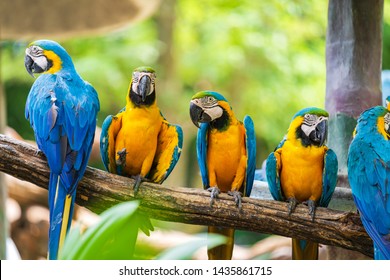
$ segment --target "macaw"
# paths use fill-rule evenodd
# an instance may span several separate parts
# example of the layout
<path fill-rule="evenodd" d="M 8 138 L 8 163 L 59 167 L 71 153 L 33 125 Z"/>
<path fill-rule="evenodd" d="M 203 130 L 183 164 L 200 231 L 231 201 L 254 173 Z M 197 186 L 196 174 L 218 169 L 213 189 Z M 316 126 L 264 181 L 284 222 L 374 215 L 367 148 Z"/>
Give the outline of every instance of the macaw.
<path fill-rule="evenodd" d="M 298 202 L 307 204 L 312 221 L 314 219 L 316 206 L 327 207 L 330 201 L 337 182 L 338 163 L 336 154 L 326 146 L 328 113 L 320 108 L 310 107 L 302 110 L 295 114 L 289 126 L 287 134 L 274 151 L 268 156 L 266 166 L 266 174 L 269 187 L 272 196 L 275 200 L 288 202 L 288 214 L 292 214 Z M 318 259 L 318 243 L 304 240 L 292 239 L 292 259 Z"/>
<path fill-rule="evenodd" d="M 102 126 L 102 131 L 100 141 L 100 152 L 105 167 L 109 172 L 123 176 L 132 177 L 136 180 L 134 187 L 134 193 L 136 194 L 142 181 L 150 181 L 160 184 L 168 177 L 178 161 L 182 150 L 183 140 L 183 133 L 181 127 L 170 123 L 165 119 L 157 105 L 156 96 L 155 83 L 156 75 L 154 70 L 149 67 L 138 67 L 133 72 L 131 81 L 126 96 L 127 105 L 114 116 L 111 115 L 107 116 Z"/>
<path fill-rule="evenodd" d="M 245 197 L 250 195 L 253 184 L 256 162 L 256 141 L 253 122 L 249 116 L 245 116 L 243 123 L 238 120 L 228 102 L 221 94 L 211 91 L 201 91 L 194 95 L 190 103 L 190 116 L 194 124 L 198 127 L 197 142 L 197 157 L 204 188 L 211 192 L 210 203 L 212 207 L 214 202 L 220 192 L 227 193 L 233 197 L 235 202 L 239 209 L 241 209 L 241 191 Z M 220 234 L 227 237 L 227 244 L 208 250 L 208 255 L 209 259 L 231 259 L 234 243 L 234 229 L 214 227 L 209 227 L 207 232 Z"/>
<path fill-rule="evenodd" d="M 382 70 L 381 74 L 382 88 L 382 105 L 386 107 L 388 107 L 390 99 L 390 70 Z"/>
<path fill-rule="evenodd" d="M 76 71 L 71 58 L 63 47 L 56 42 L 48 40 L 41 40 L 30 43 L 25 52 L 25 66 L 28 73 L 34 77 L 34 73 L 42 73 L 35 81 L 30 90 L 25 107 L 25 116 L 33 129 L 38 147 L 46 156 L 50 170 L 50 176 L 48 189 L 49 193 L 50 225 L 49 233 L 48 254 L 48 259 L 56 259 L 69 229 L 71 224 L 76 193 L 78 183 L 83 176 L 89 159 L 95 133 L 97 114 L 100 108 L 97 91 L 90 84 L 82 79 Z"/>
<path fill-rule="evenodd" d="M 374 248 L 374 259 L 390 259 L 390 141 L 390 111 L 382 106 L 376 106 L 363 112 L 358 119 L 355 136 L 350 145 L 348 155 L 348 177 L 355 203 L 360 214 L 361 219 L 366 231 L 373 240 Z"/>
<path fill-rule="evenodd" d="M 387 96 L 385 100 L 385 106 L 389 111 L 390 109 L 390 96 Z"/>

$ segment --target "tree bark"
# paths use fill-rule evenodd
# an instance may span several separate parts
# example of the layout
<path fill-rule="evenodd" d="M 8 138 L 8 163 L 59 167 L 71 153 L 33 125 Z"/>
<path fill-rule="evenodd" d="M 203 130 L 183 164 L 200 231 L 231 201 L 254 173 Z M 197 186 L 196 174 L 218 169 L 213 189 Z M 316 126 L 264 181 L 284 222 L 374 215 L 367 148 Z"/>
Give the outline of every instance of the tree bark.
<path fill-rule="evenodd" d="M 362 111 L 382 103 L 381 90 L 382 42 L 383 7 L 384 0 L 330 0 L 328 10 L 328 25 L 326 43 L 326 94 L 325 107 L 330 114 L 329 131 L 329 146 L 334 149 L 338 157 L 340 173 L 347 174 L 347 157 L 349 144 L 352 139 L 352 133 L 356 125 L 356 120 Z"/>
<path fill-rule="evenodd" d="M 290 217 L 287 213 L 287 204 L 282 202 L 262 200 L 250 198 L 243 198 L 242 211 L 238 210 L 231 196 L 221 194 L 212 208 L 209 204 L 210 193 L 201 189 L 165 186 L 144 182 L 135 198 L 132 188 L 135 180 L 116 175 L 100 170 L 88 167 L 83 178 L 80 182 L 77 194 L 76 203 L 89 209 L 96 213 L 100 213 L 110 207 L 120 202 L 137 199 L 141 200 L 140 212 L 154 219 L 193 224 L 211 226 L 231 227 L 236 229 L 266 233 L 311 240 L 324 244 L 337 246 L 358 251 L 369 256 L 373 256 L 372 242 L 362 226 L 359 216 L 355 213 L 338 211 L 324 208 L 317 208 L 315 221 L 311 221 L 307 206 L 299 205 Z M 29 144 L 0 135 L 0 170 L 18 178 L 31 182 L 42 188 L 47 188 L 49 175 L 49 169 L 44 155 Z"/>
<path fill-rule="evenodd" d="M 6 259 L 7 253 L 6 247 L 8 234 L 8 224 L 6 214 L 6 209 L 7 189 L 5 183 L 4 174 L 0 172 L 0 259 Z M 5 95 L 2 84 L 1 79 L 1 73 L 0 76 L 0 133 L 4 133 L 6 125 L 6 114 Z"/>
<path fill-rule="evenodd" d="M 326 93 L 325 108 L 330 113 L 328 146 L 336 152 L 339 164 L 339 177 L 347 177 L 347 167 L 348 151 L 356 121 L 361 112 L 373 106 L 380 105 L 382 100 L 381 93 L 382 42 L 382 32 L 384 0 L 330 0 L 328 8 L 328 25 L 326 43 Z M 357 258 L 353 255 L 348 256 L 338 248 L 330 248 L 332 255 L 341 255 L 352 260 Z M 337 186 L 349 188 L 348 180 L 339 180 Z"/>

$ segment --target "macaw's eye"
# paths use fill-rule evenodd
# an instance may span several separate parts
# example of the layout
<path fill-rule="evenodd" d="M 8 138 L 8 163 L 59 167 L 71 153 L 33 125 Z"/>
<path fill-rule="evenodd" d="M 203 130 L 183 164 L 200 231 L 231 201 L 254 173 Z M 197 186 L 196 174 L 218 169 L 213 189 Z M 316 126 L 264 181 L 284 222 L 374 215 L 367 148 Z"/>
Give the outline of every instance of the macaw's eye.
<path fill-rule="evenodd" d="M 208 97 L 208 102 L 212 102 L 213 100 L 213 98 L 212 97 Z"/>
<path fill-rule="evenodd" d="M 36 46 L 32 46 L 31 49 L 31 53 L 34 54 L 38 54 L 40 50 L 40 48 Z"/>

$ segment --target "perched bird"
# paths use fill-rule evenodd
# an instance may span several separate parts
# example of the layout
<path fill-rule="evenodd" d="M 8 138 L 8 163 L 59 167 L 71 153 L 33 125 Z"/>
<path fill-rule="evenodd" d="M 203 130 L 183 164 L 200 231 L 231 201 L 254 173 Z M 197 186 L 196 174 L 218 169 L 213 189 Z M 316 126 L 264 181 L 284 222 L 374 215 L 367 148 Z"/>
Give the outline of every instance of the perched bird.
<path fill-rule="evenodd" d="M 384 106 L 389 110 L 390 110 L 390 95 L 386 97 Z"/>
<path fill-rule="evenodd" d="M 267 157 L 266 171 L 267 179 L 270 191 L 272 196 L 275 200 L 288 202 L 288 213 L 291 214 L 298 203 L 304 203 L 308 205 L 310 217 L 314 220 L 316 206 L 327 207 L 329 203 L 337 183 L 337 179 L 338 161 L 335 153 L 325 145 L 327 134 L 327 127 L 328 113 L 322 109 L 311 107 L 302 110 L 295 114 L 288 129 L 288 133 L 274 151 Z M 292 259 L 318 259 L 318 244 L 314 242 L 304 240 L 292 239 Z"/>
<path fill-rule="evenodd" d="M 384 107 L 388 107 L 390 99 L 390 70 L 382 70 L 381 74 L 382 88 L 382 104 Z"/>
<path fill-rule="evenodd" d="M 168 177 L 178 161 L 182 150 L 183 140 L 183 133 L 181 127 L 178 125 L 171 124 L 165 119 L 157 105 L 156 96 L 155 83 L 156 75 L 154 70 L 149 67 L 139 67 L 134 70 L 130 84 L 126 96 L 126 106 L 114 116 L 108 115 L 103 123 L 100 141 L 100 150 L 102 159 L 106 169 L 111 173 L 134 178 L 136 181 L 134 187 L 135 195 L 138 191 L 138 188 L 142 181 L 150 181 L 160 184 Z"/>
<path fill-rule="evenodd" d="M 363 224 L 367 232 L 372 239 L 374 244 L 374 255 L 375 259 L 390 259 L 390 141 L 390 111 L 381 106 L 377 106 L 363 112 L 358 119 L 355 136 L 349 148 L 348 159 L 348 178 L 352 189 L 353 197 L 361 218 Z"/>
<path fill-rule="evenodd" d="M 211 192 L 210 206 L 212 206 L 219 193 L 222 192 L 227 193 L 233 197 L 237 206 L 241 209 L 241 195 L 250 196 L 254 178 L 256 159 L 256 141 L 253 122 L 249 116 L 245 116 L 243 123 L 238 120 L 228 102 L 221 94 L 211 91 L 201 91 L 193 96 L 190 105 L 190 115 L 193 122 L 198 128 L 197 141 L 197 152 L 198 162 L 204 187 Z M 214 227 L 209 227 L 208 232 L 221 234 L 226 236 L 228 239 L 227 244 L 208 250 L 209 259 L 231 259 L 234 242 L 234 229 Z"/>
<path fill-rule="evenodd" d="M 83 176 L 88 162 L 94 138 L 96 125 L 96 117 L 100 107 L 97 93 L 93 87 L 82 79 L 76 71 L 71 58 L 63 47 L 56 42 L 47 40 L 39 40 L 30 44 L 25 52 L 25 66 L 29 74 L 42 73 L 34 82 L 28 96 L 25 109 L 25 115 L 34 131 L 38 147 L 46 156 L 50 170 L 49 193 L 50 222 L 48 252 L 48 259 L 56 259 L 72 220 L 73 210 L 77 187 L 78 183 Z"/>

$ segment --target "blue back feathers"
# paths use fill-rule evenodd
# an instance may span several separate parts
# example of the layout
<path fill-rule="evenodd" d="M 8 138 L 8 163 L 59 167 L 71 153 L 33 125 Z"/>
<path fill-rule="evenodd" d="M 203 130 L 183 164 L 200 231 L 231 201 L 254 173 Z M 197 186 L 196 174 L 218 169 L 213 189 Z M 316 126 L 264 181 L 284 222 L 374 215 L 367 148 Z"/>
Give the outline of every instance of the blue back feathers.
<path fill-rule="evenodd" d="M 378 131 L 377 122 L 379 117 L 383 117 L 388 112 L 383 106 L 377 106 L 364 111 L 361 115 L 358 120 L 355 137 L 350 145 L 348 157 L 348 176 L 356 206 L 359 210 L 362 222 L 367 232 L 374 241 L 375 255 L 375 259 L 390 259 L 390 241 L 389 239 L 390 231 L 390 142 Z"/>

